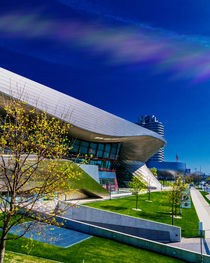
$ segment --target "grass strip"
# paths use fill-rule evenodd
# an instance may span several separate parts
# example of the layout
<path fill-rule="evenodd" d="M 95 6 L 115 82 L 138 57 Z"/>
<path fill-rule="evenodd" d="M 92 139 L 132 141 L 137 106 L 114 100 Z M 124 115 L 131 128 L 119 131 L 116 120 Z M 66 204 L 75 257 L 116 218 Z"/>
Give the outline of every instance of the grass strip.
<path fill-rule="evenodd" d="M 15 241 L 7 241 L 6 249 L 12 251 L 39 257 L 58 261 L 66 263 L 82 263 L 80 262 L 89 263 L 105 263 L 109 262 L 116 263 L 133 263 L 137 262 L 168 263 L 181 263 L 185 261 L 176 259 L 153 252 L 134 247 L 111 240 L 97 237 L 93 237 L 82 242 L 68 248 L 63 248 L 51 245 L 46 243 L 42 243 L 37 241 L 32 241 L 25 238 L 21 238 Z M 26 263 L 28 261 L 19 261 Z"/>
<path fill-rule="evenodd" d="M 57 261 L 47 259 L 45 259 L 38 257 L 28 255 L 15 252 L 10 251 L 6 251 L 4 261 L 6 263 L 34 263 L 60 263 Z"/>

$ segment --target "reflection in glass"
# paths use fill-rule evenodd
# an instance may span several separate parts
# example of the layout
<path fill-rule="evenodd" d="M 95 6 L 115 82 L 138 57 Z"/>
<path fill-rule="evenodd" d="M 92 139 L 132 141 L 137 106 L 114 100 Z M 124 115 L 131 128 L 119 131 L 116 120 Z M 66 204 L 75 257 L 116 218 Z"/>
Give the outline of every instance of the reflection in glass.
<path fill-rule="evenodd" d="M 96 154 L 97 144 L 95 143 L 90 143 L 89 155 L 90 154 L 92 154 L 94 157 Z"/>
<path fill-rule="evenodd" d="M 88 152 L 88 150 L 89 142 L 82 141 L 81 143 L 80 150 L 80 154 L 87 154 Z"/>
<path fill-rule="evenodd" d="M 71 147 L 73 148 L 69 151 L 76 154 L 80 153 L 79 152 L 80 144 L 80 141 L 78 140 L 72 140 Z"/>
<path fill-rule="evenodd" d="M 105 144 L 100 144 L 102 143 L 98 144 L 97 157 L 103 157 L 104 145 Z"/>
<path fill-rule="evenodd" d="M 115 159 L 116 152 L 117 150 L 117 146 L 119 145 L 115 144 L 112 144 L 111 152 L 110 155 L 110 159 Z"/>
<path fill-rule="evenodd" d="M 107 144 L 105 145 L 104 158 L 109 158 L 110 151 L 111 147 L 111 144 Z"/>

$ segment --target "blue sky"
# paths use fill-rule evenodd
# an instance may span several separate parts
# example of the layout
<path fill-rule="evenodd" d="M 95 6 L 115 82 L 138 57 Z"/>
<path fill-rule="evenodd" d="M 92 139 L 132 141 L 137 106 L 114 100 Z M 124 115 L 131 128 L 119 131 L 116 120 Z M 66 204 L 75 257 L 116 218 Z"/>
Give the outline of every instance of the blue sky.
<path fill-rule="evenodd" d="M 186 162 L 188 168 L 196 169 L 210 173 L 210 108 L 209 104 L 210 96 L 210 4 L 208 0 L 176 0 L 172 1 L 164 0 L 108 0 L 104 1 L 82 0 L 21 0 L 1 0 L 0 7 L 0 66 L 20 74 L 77 98 L 131 121 L 136 122 L 139 116 L 146 114 L 155 114 L 165 127 L 165 137 L 168 143 L 165 152 L 166 161 L 175 161 L 177 153 L 180 161 Z"/>

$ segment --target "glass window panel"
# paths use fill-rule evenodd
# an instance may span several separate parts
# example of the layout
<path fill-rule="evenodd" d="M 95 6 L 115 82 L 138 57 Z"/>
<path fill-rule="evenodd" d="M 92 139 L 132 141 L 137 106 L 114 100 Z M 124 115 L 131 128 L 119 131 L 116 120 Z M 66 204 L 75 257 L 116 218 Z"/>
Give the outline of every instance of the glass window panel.
<path fill-rule="evenodd" d="M 106 161 L 106 169 L 110 169 L 111 165 L 111 162 L 110 161 Z"/>
<path fill-rule="evenodd" d="M 70 151 L 70 152 L 77 153 L 79 152 L 80 142 L 79 140 L 72 140 L 71 146 L 73 147 Z"/>
<path fill-rule="evenodd" d="M 110 152 L 111 146 L 111 144 L 106 144 L 105 150 L 106 152 Z"/>
<path fill-rule="evenodd" d="M 104 150 L 104 144 L 101 144 L 101 142 L 98 146 L 99 151 L 100 150 Z"/>
<path fill-rule="evenodd" d="M 110 157 L 111 159 L 115 159 L 115 157 L 117 149 L 118 144 L 112 144 Z"/>
<path fill-rule="evenodd" d="M 119 142 L 118 145 L 115 159 L 117 160 L 118 158 L 121 145 Z"/>
<path fill-rule="evenodd" d="M 105 147 L 104 158 L 109 158 L 111 148 L 111 144 L 106 144 Z"/>
<path fill-rule="evenodd" d="M 115 144 L 112 144 L 111 152 L 114 153 L 116 153 L 117 148 L 118 144 L 114 143 Z"/>
<path fill-rule="evenodd" d="M 97 144 L 95 143 L 90 143 L 89 154 L 96 155 Z"/>
<path fill-rule="evenodd" d="M 115 153 L 114 155 L 111 151 L 110 158 L 111 159 L 115 159 Z"/>
<path fill-rule="evenodd" d="M 105 144 L 98 144 L 97 157 L 103 157 L 104 145 Z"/>
<path fill-rule="evenodd" d="M 87 154 L 88 150 L 89 142 L 82 141 L 81 144 L 80 149 L 80 153 L 83 154 Z"/>

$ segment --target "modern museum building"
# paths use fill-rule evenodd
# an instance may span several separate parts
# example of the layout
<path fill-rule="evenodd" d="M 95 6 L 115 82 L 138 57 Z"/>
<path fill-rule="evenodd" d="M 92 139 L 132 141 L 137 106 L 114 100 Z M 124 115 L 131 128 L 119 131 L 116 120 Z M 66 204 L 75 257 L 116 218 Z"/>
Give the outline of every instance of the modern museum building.
<path fill-rule="evenodd" d="M 70 139 L 72 146 L 69 156 L 69 160 L 76 162 L 81 162 L 88 157 L 88 164 L 81 166 L 93 179 L 104 186 L 108 190 L 117 190 L 119 186 L 125 187 L 132 176 L 141 174 L 150 185 L 159 189 L 160 184 L 147 167 L 145 163 L 150 157 L 166 144 L 164 138 L 160 135 L 152 131 L 126 120 L 93 106 L 67 95 L 4 69 L 0 67 L 0 89 L 1 97 L 10 97 L 24 101 L 30 107 L 34 107 L 68 123 L 71 124 L 70 132 Z M 1 99 L 1 106 L 3 100 Z"/>

